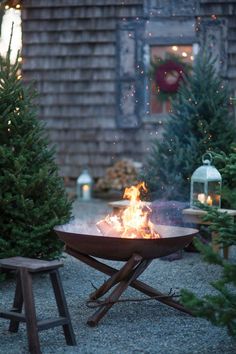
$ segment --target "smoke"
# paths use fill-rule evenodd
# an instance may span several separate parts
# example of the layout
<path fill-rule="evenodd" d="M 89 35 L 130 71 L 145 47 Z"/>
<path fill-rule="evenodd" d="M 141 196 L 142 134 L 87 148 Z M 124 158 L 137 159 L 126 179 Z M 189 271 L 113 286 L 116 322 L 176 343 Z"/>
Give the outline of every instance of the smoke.
<path fill-rule="evenodd" d="M 182 216 L 182 210 L 190 206 L 189 205 L 189 204 L 184 202 L 174 201 L 167 201 L 157 200 L 159 201 L 154 201 L 152 204 L 152 210 L 151 221 L 156 224 L 161 224 L 173 226 L 186 226 L 183 221 Z"/>
<path fill-rule="evenodd" d="M 60 225 L 61 230 L 72 233 L 78 234 L 93 235 L 97 236 L 101 236 L 101 233 L 96 226 L 94 220 L 84 221 L 82 221 L 78 219 L 72 219 L 70 222 L 61 226 Z"/>

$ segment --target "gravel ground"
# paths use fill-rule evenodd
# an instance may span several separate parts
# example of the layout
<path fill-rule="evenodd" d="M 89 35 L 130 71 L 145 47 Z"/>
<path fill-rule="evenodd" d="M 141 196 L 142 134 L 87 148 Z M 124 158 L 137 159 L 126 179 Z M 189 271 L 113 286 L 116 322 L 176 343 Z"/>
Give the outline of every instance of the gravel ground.
<path fill-rule="evenodd" d="M 236 353 L 236 341 L 229 337 L 224 329 L 213 326 L 208 321 L 192 317 L 153 300 L 144 302 L 126 302 L 114 305 L 108 313 L 94 329 L 86 324 L 87 318 L 95 311 L 86 306 L 86 301 L 93 290 L 92 282 L 97 287 L 106 279 L 105 275 L 91 268 L 71 257 L 64 255 L 64 266 L 60 271 L 74 330 L 77 340 L 77 347 L 67 346 L 60 327 L 40 332 L 41 349 L 43 354 L 67 353 L 96 354 L 185 354 L 199 353 L 230 354 Z M 140 279 L 166 293 L 172 288 L 177 291 L 182 288 L 188 288 L 201 296 L 212 291 L 209 282 L 219 277 L 220 271 L 218 267 L 203 263 L 199 254 L 184 252 L 182 259 L 171 262 L 158 259 L 153 261 L 149 267 L 142 275 Z M 35 277 L 34 285 L 37 313 L 42 318 L 58 315 L 50 283 L 48 277 L 44 275 Z M 25 325 L 21 325 L 18 333 L 11 334 L 7 331 L 8 321 L 0 318 L 0 353 L 11 354 L 28 353 Z M 107 203 L 95 200 L 92 204 L 86 203 L 82 204 L 74 203 L 74 217 L 86 220 L 91 217 L 98 219 L 108 210 Z M 0 284 L 0 308 L 10 308 L 13 299 L 14 279 L 10 279 Z M 123 297 L 128 298 L 141 298 L 142 294 L 128 287 Z M 236 258 L 236 249 L 230 249 L 230 259 Z M 112 266 L 118 267 L 124 263 L 115 262 L 106 262 Z"/>

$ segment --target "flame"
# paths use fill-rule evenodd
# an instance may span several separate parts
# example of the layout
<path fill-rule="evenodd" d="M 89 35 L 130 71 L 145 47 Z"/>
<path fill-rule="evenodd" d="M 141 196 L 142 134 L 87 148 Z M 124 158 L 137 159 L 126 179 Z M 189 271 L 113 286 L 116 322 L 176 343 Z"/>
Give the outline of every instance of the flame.
<path fill-rule="evenodd" d="M 152 210 L 147 204 L 141 201 L 140 196 L 142 191 L 146 193 L 147 189 L 144 182 L 140 182 L 137 186 L 131 186 L 130 188 L 126 188 L 124 193 L 123 198 L 130 200 L 129 206 L 122 211 L 116 215 L 107 215 L 105 219 L 97 223 L 98 227 L 104 222 L 110 227 L 120 234 L 121 237 L 128 238 L 145 238 L 149 239 L 158 238 L 161 236 L 154 230 L 154 224 L 150 220 L 150 214 Z"/>

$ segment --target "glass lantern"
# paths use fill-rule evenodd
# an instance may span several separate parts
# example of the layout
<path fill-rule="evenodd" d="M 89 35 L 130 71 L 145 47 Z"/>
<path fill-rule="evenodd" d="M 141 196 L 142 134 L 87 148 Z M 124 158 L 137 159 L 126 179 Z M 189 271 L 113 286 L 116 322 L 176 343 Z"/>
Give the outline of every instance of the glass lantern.
<path fill-rule="evenodd" d="M 199 207 L 199 202 L 205 205 L 212 206 L 220 208 L 221 206 L 221 192 L 222 178 L 219 172 L 212 164 L 213 159 L 211 154 L 207 152 L 202 157 L 203 165 L 196 169 L 193 174 L 191 178 L 190 204 L 190 208 Z"/>
<path fill-rule="evenodd" d="M 92 195 L 92 185 L 93 181 L 87 169 L 84 169 L 79 177 L 78 176 L 77 183 L 77 198 L 81 200 L 86 201 L 90 200 Z"/>

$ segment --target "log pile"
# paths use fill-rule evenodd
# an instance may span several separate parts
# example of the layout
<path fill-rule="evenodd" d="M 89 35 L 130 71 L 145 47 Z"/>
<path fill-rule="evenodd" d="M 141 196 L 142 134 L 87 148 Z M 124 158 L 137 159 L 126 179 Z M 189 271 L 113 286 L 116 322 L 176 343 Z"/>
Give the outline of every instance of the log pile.
<path fill-rule="evenodd" d="M 105 176 L 99 179 L 95 186 L 95 190 L 99 192 L 104 191 L 108 191 L 113 190 L 118 191 L 122 191 L 128 186 L 132 185 L 137 184 L 138 175 L 141 167 L 141 163 L 135 162 L 129 159 L 123 159 L 117 161 L 114 165 L 108 168 L 105 173 Z"/>

